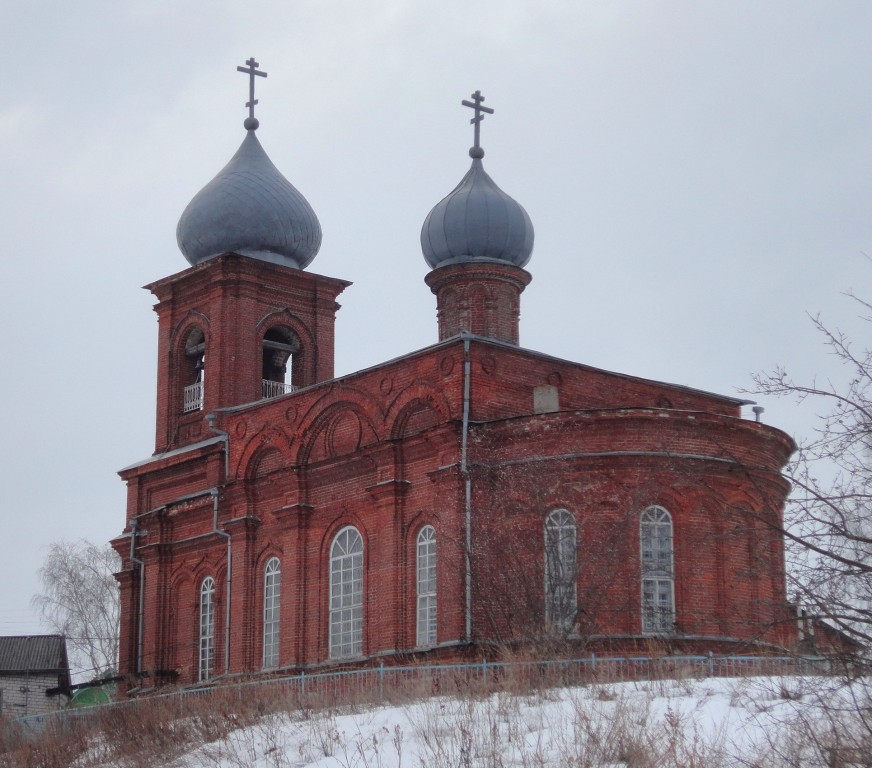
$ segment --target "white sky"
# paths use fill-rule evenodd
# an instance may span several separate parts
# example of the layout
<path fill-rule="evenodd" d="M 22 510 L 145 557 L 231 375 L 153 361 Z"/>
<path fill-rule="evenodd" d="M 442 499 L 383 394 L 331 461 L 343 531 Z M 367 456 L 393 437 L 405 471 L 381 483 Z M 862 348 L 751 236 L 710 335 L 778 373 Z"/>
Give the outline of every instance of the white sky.
<path fill-rule="evenodd" d="M 125 490 L 115 471 L 153 452 L 157 329 L 150 295 L 139 286 L 187 267 L 175 243 L 175 224 L 188 201 L 232 156 L 243 137 L 248 78 L 234 70 L 253 54 L 270 77 L 258 80 L 259 139 L 277 166 L 309 200 L 323 225 L 323 248 L 309 269 L 355 282 L 342 296 L 337 328 L 337 374 L 350 372 L 436 341 L 435 301 L 426 286 L 418 232 L 427 213 L 469 168 L 470 112 L 458 103 L 479 88 L 496 112 L 482 123 L 485 168 L 498 184 L 527 208 L 536 231 L 531 284 L 522 298 L 521 342 L 527 347 L 600 367 L 734 395 L 758 371 L 782 363 L 803 379 L 832 368 L 804 313 L 821 311 L 833 325 L 856 328 L 846 288 L 868 296 L 872 242 L 872 4 L 865 2 L 748 1 L 504 0 L 421 2 L 161 0 L 31 0 L 4 6 L 0 28 L 0 231 L 5 249 L 0 294 L 2 328 L 0 484 L 0 635 L 43 631 L 29 606 L 47 544 L 61 538 L 111 539 L 124 524 Z M 765 401 L 765 420 L 795 435 L 809 431 L 810 419 L 787 402 Z"/>

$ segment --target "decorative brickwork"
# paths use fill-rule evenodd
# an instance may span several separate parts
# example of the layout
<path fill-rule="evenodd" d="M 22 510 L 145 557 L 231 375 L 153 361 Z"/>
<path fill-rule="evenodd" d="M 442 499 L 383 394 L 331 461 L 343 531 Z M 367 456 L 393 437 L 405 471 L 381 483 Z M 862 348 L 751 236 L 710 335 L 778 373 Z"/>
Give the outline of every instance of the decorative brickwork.
<path fill-rule="evenodd" d="M 779 649 L 795 642 L 795 622 L 785 600 L 783 541 L 777 532 L 788 487 L 779 473 L 794 447 L 787 434 L 741 417 L 741 400 L 603 371 L 517 348 L 518 298 L 530 275 L 512 265 L 470 264 L 439 267 L 427 277 L 439 303 L 441 342 L 399 359 L 332 381 L 335 297 L 349 283 L 228 254 L 148 286 L 158 297 L 160 328 L 156 455 L 120 472 L 128 487 L 127 527 L 114 544 L 123 558 L 121 669 L 137 685 L 197 680 L 204 652 L 212 652 L 212 675 L 257 673 L 263 668 L 266 567 L 278 558 L 280 581 L 271 576 L 270 629 L 278 606 L 278 667 L 270 651 L 270 671 L 318 667 L 336 661 L 363 663 L 421 653 L 458 656 L 504 643 L 568 641 L 594 649 L 646 652 L 653 646 L 698 651 Z M 574 591 L 573 615 L 546 622 L 546 519 L 557 509 L 575 524 Z M 652 506 L 669 511 L 673 570 L 658 581 L 665 607 L 645 606 L 640 538 L 641 514 Z M 291 330 L 301 346 L 292 359 L 295 391 L 263 400 L 260 390 L 264 334 L 277 325 Z M 204 407 L 183 414 L 181 370 L 195 375 L 196 344 L 185 342 L 192 327 L 203 333 Z M 419 601 L 419 533 L 432 526 L 437 593 Z M 214 579 L 214 649 L 204 645 L 200 589 L 205 579 Z M 362 555 L 330 558 L 336 535 L 352 528 L 360 534 Z M 645 634 L 642 610 L 671 610 L 669 630 Z M 436 638 L 419 648 L 419 606 L 436 615 Z"/>
<path fill-rule="evenodd" d="M 425 281 L 437 298 L 437 310 L 440 341 L 464 332 L 517 345 L 519 340 L 520 295 L 531 279 L 531 275 L 521 268 L 505 263 L 484 260 L 441 266 L 427 274 Z"/>
<path fill-rule="evenodd" d="M 264 339 L 272 329 L 286 329 L 295 339 L 297 351 L 293 356 L 291 385 L 300 388 L 333 378 L 336 297 L 351 283 L 228 253 L 147 286 L 159 300 L 155 307 L 159 321 L 159 354 L 156 454 L 204 439 L 212 434 L 204 423 L 203 414 L 228 406 L 260 400 L 262 395 Z M 185 412 L 183 402 L 185 387 L 202 381 L 202 407 Z M 202 339 L 202 349 L 196 350 L 197 342 Z"/>

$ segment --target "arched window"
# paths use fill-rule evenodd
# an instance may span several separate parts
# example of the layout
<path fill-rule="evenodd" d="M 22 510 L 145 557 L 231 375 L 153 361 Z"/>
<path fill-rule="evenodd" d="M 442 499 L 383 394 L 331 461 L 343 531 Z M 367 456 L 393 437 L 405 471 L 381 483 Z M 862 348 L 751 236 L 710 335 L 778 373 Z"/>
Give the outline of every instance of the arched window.
<path fill-rule="evenodd" d="M 199 668 L 198 679 L 202 681 L 208 680 L 212 676 L 214 664 L 215 642 L 214 630 L 215 608 L 215 583 L 213 577 L 206 577 L 201 584 L 199 600 L 200 627 L 199 638 Z"/>
<path fill-rule="evenodd" d="M 570 632 L 575 625 L 577 610 L 577 537 L 575 518 L 566 509 L 556 509 L 549 514 L 545 523 L 545 597 L 546 621 L 554 628 Z"/>
<path fill-rule="evenodd" d="M 300 349 L 299 341 L 294 333 L 288 328 L 284 326 L 278 326 L 268 330 L 263 339 L 262 358 L 262 397 L 267 398 L 275 397 L 294 391 L 295 387 L 293 383 L 294 374 L 293 357 Z"/>
<path fill-rule="evenodd" d="M 432 526 L 427 525 L 422 528 L 417 537 L 416 570 L 417 576 L 417 646 L 431 646 L 436 644 L 437 628 L 436 562 L 436 540 L 435 531 Z"/>
<path fill-rule="evenodd" d="M 202 330 L 194 328 L 187 335 L 184 347 L 184 359 L 182 363 L 181 379 L 183 390 L 183 413 L 202 410 L 204 394 L 205 346 L 205 339 Z"/>
<path fill-rule="evenodd" d="M 264 572 L 263 642 L 263 669 L 269 669 L 277 667 L 279 663 L 280 603 L 281 575 L 280 561 L 275 557 L 268 559 Z"/>
<path fill-rule="evenodd" d="M 332 543 L 330 553 L 330 603 L 329 654 L 332 659 L 348 658 L 362 655 L 363 597 L 363 541 L 358 531 L 353 527 L 347 527 L 339 531 Z"/>
<path fill-rule="evenodd" d="M 640 526 L 642 606 L 642 632 L 654 634 L 673 633 L 675 620 L 674 593 L 673 530 L 671 514 L 662 506 L 652 506 L 642 512 Z"/>

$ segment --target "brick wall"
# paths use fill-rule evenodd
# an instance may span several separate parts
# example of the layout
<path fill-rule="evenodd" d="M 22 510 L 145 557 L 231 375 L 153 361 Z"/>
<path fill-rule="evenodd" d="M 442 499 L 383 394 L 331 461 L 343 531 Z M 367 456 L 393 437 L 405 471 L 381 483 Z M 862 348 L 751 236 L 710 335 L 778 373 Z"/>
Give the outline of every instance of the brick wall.
<path fill-rule="evenodd" d="M 37 674 L 29 675 L 0 675 L 0 714 L 10 718 L 20 717 L 48 712 L 62 708 L 68 700 L 62 696 L 46 697 L 46 690 L 58 687 L 58 675 Z"/>
<path fill-rule="evenodd" d="M 141 594 L 142 670 L 177 674 L 183 684 L 197 678 L 200 585 L 207 576 L 215 580 L 215 673 L 249 673 L 261 670 L 264 566 L 272 556 L 281 560 L 280 668 L 293 669 L 330 664 L 330 550 L 337 532 L 354 525 L 363 539 L 363 628 L 361 660 L 416 653 L 416 538 L 423 525 L 433 525 L 437 539 L 438 650 L 542 640 L 544 623 L 544 520 L 551 510 L 567 509 L 577 522 L 578 616 L 571 630 L 572 641 L 646 650 L 654 640 L 698 651 L 790 644 L 793 622 L 785 623 L 783 543 L 777 531 L 788 486 L 779 474 L 794 445 L 777 429 L 742 419 L 739 400 L 611 373 L 519 349 L 509 339 L 456 338 L 340 380 L 331 380 L 334 298 L 345 283 L 234 257 L 222 257 L 154 285 L 161 324 L 157 446 L 181 448 L 121 473 L 128 484 L 128 531 L 133 520 L 148 534 L 137 537 L 136 556 L 145 562 L 143 580 L 130 557 L 129 537 L 113 542 L 122 556 L 122 673 L 136 671 Z M 664 639 L 642 635 L 639 524 L 641 512 L 653 504 L 669 510 L 674 528 L 676 628 Z M 258 401 L 263 319 L 281 316 L 317 341 L 300 392 Z M 188 322 L 203 323 L 207 346 L 207 399 L 204 411 L 181 417 L 173 396 L 173 347 Z M 485 291 L 482 307 L 491 313 L 482 328 L 517 326 L 515 304 Z M 226 471 L 223 441 L 196 444 L 194 438 L 214 435 L 203 420 L 210 411 L 227 437 Z M 469 511 L 471 616 L 467 616 L 467 498 Z"/>
<path fill-rule="evenodd" d="M 437 315 L 440 341 L 464 332 L 517 345 L 519 340 L 520 295 L 531 279 L 531 275 L 523 269 L 509 264 L 496 262 L 468 262 L 438 267 L 426 275 L 425 281 L 437 298 Z"/>
<path fill-rule="evenodd" d="M 201 414 L 225 407 L 259 400 L 261 396 L 263 338 L 272 327 L 286 327 L 298 338 L 300 346 L 293 365 L 293 384 L 302 387 L 333 378 L 336 297 L 350 283 L 231 254 L 226 254 L 147 286 L 159 300 L 155 307 L 159 322 L 156 452 L 161 452 L 211 436 Z M 182 414 L 182 393 L 192 369 L 186 355 L 186 341 L 193 330 L 205 337 L 204 402 L 202 412 Z"/>

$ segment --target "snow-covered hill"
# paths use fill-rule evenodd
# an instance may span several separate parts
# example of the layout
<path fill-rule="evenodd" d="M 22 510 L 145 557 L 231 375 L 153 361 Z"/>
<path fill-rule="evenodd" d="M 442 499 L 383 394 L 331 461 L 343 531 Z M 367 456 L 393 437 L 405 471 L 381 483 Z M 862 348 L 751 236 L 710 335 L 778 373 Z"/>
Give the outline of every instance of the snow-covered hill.
<path fill-rule="evenodd" d="M 863 726 L 869 695 L 864 685 L 840 686 L 830 678 L 770 678 L 675 680 L 598 685 L 524 693 L 498 692 L 482 698 L 436 697 L 406 705 L 272 714 L 198 747 L 169 763 L 176 768 L 238 768 L 242 766 L 258 768 L 400 768 L 419 766 L 430 768 L 491 768 L 515 766 L 706 768 L 713 766 L 795 766 L 869 765 L 869 731 Z M 835 749 L 841 750 L 843 762 L 838 762 Z"/>

